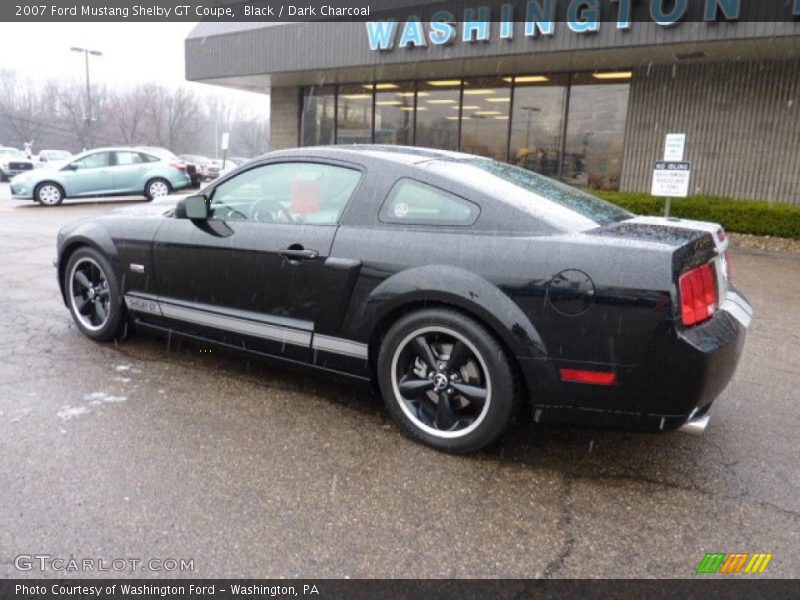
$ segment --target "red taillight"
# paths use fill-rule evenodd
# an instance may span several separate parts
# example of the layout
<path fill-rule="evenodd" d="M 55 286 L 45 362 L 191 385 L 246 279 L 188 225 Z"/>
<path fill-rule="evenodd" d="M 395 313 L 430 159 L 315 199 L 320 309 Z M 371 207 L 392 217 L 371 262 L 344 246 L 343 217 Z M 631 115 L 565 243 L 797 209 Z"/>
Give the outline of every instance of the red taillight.
<path fill-rule="evenodd" d="M 706 320 L 714 314 L 718 303 L 718 291 L 712 264 L 706 264 L 681 275 L 679 282 L 683 324 L 688 327 Z"/>
<path fill-rule="evenodd" d="M 180 171 L 186 171 L 187 169 L 187 165 L 182 163 L 172 163 L 171 162 L 170 167 L 174 168 Z"/>
<path fill-rule="evenodd" d="M 560 376 L 563 381 L 601 385 L 613 385 L 616 381 L 616 373 L 608 372 L 593 371 L 569 369 L 559 369 Z"/>

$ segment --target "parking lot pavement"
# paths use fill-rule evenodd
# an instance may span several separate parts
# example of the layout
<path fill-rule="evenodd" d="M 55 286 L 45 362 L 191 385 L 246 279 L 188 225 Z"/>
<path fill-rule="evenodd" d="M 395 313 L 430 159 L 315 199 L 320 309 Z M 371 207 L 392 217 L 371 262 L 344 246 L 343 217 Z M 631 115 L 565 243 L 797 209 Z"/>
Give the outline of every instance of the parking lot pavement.
<path fill-rule="evenodd" d="M 145 575 L 373 577 L 691 577 L 706 552 L 767 552 L 775 554 L 764 576 L 796 577 L 800 564 L 800 485 L 798 448 L 800 357 L 800 257 L 733 253 L 734 280 L 754 304 L 756 315 L 738 374 L 717 403 L 705 437 L 641 435 L 523 424 L 500 447 L 473 457 L 456 457 L 434 452 L 405 438 L 369 392 L 323 378 L 313 378 L 193 347 L 136 336 L 118 345 L 97 345 L 80 336 L 60 299 L 52 265 L 56 232 L 62 224 L 109 208 L 89 202 L 52 208 L 8 201 L 0 203 L 0 356 L 0 577 L 42 576 L 38 569 L 21 573 L 13 567 L 16 554 L 47 554 L 54 557 L 194 559 L 194 573 L 141 572 Z"/>

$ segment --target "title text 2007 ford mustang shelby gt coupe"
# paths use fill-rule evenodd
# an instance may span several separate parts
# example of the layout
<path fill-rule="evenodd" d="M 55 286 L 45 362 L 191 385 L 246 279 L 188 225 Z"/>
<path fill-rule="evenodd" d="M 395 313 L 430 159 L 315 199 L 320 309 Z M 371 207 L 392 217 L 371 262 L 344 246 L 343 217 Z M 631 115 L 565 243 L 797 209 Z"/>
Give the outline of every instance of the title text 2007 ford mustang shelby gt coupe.
<path fill-rule="evenodd" d="M 415 439 L 452 453 L 474 451 L 500 438 L 522 406 L 530 409 L 533 419 L 651 431 L 705 428 L 710 406 L 734 374 L 752 313 L 747 301 L 730 286 L 724 231 L 716 224 L 636 216 L 592 196 L 536 174 L 484 158 L 424 149 L 374 146 L 300 149 L 269 154 L 218 180 L 195 197 L 122 210 L 66 226 L 58 236 L 58 275 L 64 299 L 82 333 L 96 340 L 111 340 L 128 321 L 141 330 L 177 336 L 377 382 L 389 411 Z"/>

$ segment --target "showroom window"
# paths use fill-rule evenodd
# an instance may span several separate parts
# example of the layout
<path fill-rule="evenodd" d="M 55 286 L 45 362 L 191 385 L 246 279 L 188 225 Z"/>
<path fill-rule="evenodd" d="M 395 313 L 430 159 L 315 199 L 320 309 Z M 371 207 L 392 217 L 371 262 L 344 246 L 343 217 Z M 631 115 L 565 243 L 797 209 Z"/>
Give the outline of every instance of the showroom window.
<path fill-rule="evenodd" d="M 301 136 L 303 146 L 328 145 L 335 143 L 335 115 L 336 91 L 334 86 L 307 87 L 303 97 L 302 128 Z"/>
<path fill-rule="evenodd" d="M 485 80 L 468 80 L 464 82 L 463 99 L 461 110 L 461 138 L 460 149 L 464 152 L 503 161 L 507 160 L 511 97 L 511 82 L 495 79 Z"/>
<path fill-rule="evenodd" d="M 620 186 L 625 130 L 629 93 L 629 83 L 611 78 L 616 73 L 605 73 L 597 75 L 575 75 L 570 90 L 567 133 L 563 168 L 561 178 L 571 185 L 596 189 L 618 190 Z M 625 78 L 628 74 L 620 73 L 618 77 Z"/>
<path fill-rule="evenodd" d="M 447 150 L 459 150 L 459 132 L 461 85 L 461 80 L 433 80 L 419 82 L 416 117 L 416 138 L 415 145 Z"/>
<path fill-rule="evenodd" d="M 367 144 L 372 143 L 373 124 L 373 84 L 340 86 L 338 90 L 336 144 Z"/>
<path fill-rule="evenodd" d="M 575 74 L 526 74 L 477 79 L 448 79 L 384 82 L 307 88 L 303 91 L 302 145 L 369 143 L 410 145 L 465 152 L 504 161 L 576 186 L 599 189 L 619 189 L 631 72 L 626 70 Z"/>
<path fill-rule="evenodd" d="M 513 98 L 512 125 L 510 143 L 509 162 L 529 170 L 551 177 L 559 177 L 564 136 L 565 108 L 568 87 L 566 78 L 552 76 L 534 75 L 516 77 Z"/>
<path fill-rule="evenodd" d="M 415 87 L 413 83 L 396 84 L 392 83 L 382 83 L 376 84 L 375 97 L 375 124 L 374 143 L 382 144 L 412 145 L 414 141 L 415 123 Z"/>

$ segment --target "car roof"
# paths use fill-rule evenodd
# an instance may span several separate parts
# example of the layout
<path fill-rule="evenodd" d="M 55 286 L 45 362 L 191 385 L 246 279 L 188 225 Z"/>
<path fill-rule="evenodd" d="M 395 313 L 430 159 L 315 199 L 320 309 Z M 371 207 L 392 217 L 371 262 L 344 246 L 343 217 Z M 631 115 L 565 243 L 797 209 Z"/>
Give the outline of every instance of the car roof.
<path fill-rule="evenodd" d="M 372 158 L 407 165 L 411 165 L 432 160 L 453 160 L 477 158 L 473 155 L 457 152 L 410 146 L 353 144 L 349 145 L 321 146 L 304 147 L 288 150 L 283 150 L 271 153 L 266 156 L 314 156 L 324 158 L 339 158 L 343 160 L 352 159 L 359 157 Z"/>

